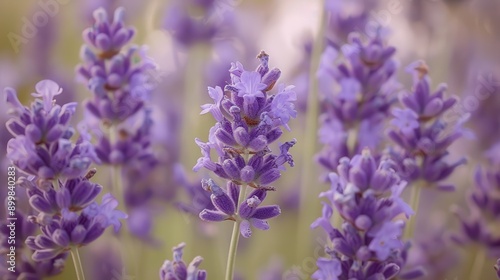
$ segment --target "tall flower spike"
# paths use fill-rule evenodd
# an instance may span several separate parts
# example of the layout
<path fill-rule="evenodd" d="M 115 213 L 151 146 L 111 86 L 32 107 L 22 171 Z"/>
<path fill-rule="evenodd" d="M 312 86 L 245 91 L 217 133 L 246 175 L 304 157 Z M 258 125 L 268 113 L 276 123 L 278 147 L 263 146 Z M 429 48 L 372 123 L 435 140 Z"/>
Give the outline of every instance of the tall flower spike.
<path fill-rule="evenodd" d="M 428 75 L 428 69 L 424 62 L 418 61 L 411 64 L 407 69 L 413 76 L 414 85 L 412 91 L 405 94 L 401 99 L 403 109 L 393 109 L 394 118 L 390 123 L 394 126 L 389 132 L 389 137 L 399 149 L 391 149 L 389 152 L 397 163 L 398 171 L 404 179 L 410 182 L 421 179 L 432 185 L 438 184 L 438 189 L 449 190 L 454 188 L 450 184 L 439 184 L 442 180 L 446 179 L 456 168 L 466 162 L 465 157 L 451 163 L 445 160 L 450 145 L 458 139 L 469 134 L 462 126 L 468 117 L 467 115 L 459 122 L 452 127 L 442 120 L 442 115 L 456 103 L 456 98 L 445 98 L 444 93 L 447 85 L 440 85 L 436 91 L 432 93 L 430 87 L 430 79 Z"/>
<path fill-rule="evenodd" d="M 394 58 L 395 48 L 385 44 L 380 35 L 363 42 L 359 36 L 351 35 L 349 39 L 349 44 L 344 45 L 341 49 L 344 58 L 344 62 L 337 62 L 338 51 L 329 46 L 325 50 L 322 56 L 318 73 L 322 104 L 322 113 L 320 117 L 321 126 L 319 132 L 320 140 L 324 146 L 318 157 L 319 163 L 330 171 L 334 171 L 341 157 L 352 157 L 366 147 L 377 150 L 382 138 L 382 126 L 389 111 L 390 106 L 397 100 L 395 94 L 399 85 L 394 76 L 397 64 Z"/>
<path fill-rule="evenodd" d="M 205 270 L 200 270 L 199 267 L 204 258 L 198 256 L 193 259 L 189 265 L 186 265 L 182 258 L 183 258 L 183 250 L 185 246 L 185 243 L 181 243 L 172 249 L 173 253 L 173 260 L 166 260 L 161 267 L 159 272 L 160 280 L 200 280 L 204 280 L 207 278 L 207 274 Z"/>
<path fill-rule="evenodd" d="M 192 170 L 197 171 L 203 167 L 228 182 L 226 190 L 220 189 L 211 179 L 202 181 L 202 187 L 211 193 L 211 200 L 215 210 L 210 207 L 203 209 L 199 215 L 203 221 L 220 221 L 231 220 L 235 222 L 229 248 L 226 275 L 226 279 L 233 279 L 235 259 L 240 235 L 247 238 L 251 236 L 251 226 L 264 230 L 270 229 L 266 220 L 279 215 L 281 211 L 277 205 L 259 207 L 266 196 L 266 192 L 275 189 L 271 184 L 279 179 L 286 163 L 291 167 L 295 164 L 288 150 L 296 143 L 295 139 L 279 145 L 279 152 L 273 153 L 269 146 L 283 135 L 282 127 L 289 130 L 289 121 L 297 116 L 294 105 L 296 94 L 293 90 L 293 86 L 278 85 L 276 94 L 272 92 L 281 74 L 278 68 L 269 69 L 269 57 L 263 50 L 257 57 L 261 62 L 255 71 L 247 71 L 240 62 L 232 63 L 229 71 L 232 82 L 224 87 L 224 91 L 219 87 L 207 89 L 215 104 L 202 104 L 202 114 L 210 112 L 217 122 L 209 131 L 208 143 L 195 139 L 196 144 L 200 147 L 202 155 Z M 215 150 L 219 159 L 212 161 L 211 150 Z M 255 189 L 249 196 L 245 195 L 248 187 Z"/>
<path fill-rule="evenodd" d="M 295 96 L 292 86 L 278 85 L 278 92 L 272 96 L 271 92 L 281 73 L 279 69 L 268 69 L 269 56 L 265 52 L 261 52 L 258 57 L 261 62 L 256 71 L 246 71 L 239 62 L 233 64 L 230 72 L 232 84 L 225 86 L 225 94 L 221 88 L 209 88 L 209 93 L 216 104 L 206 104 L 202 106 L 202 114 L 210 112 L 218 122 L 210 131 L 209 142 L 206 143 L 196 139 L 196 143 L 201 149 L 203 155 L 193 169 L 196 171 L 203 167 L 211 171 L 218 176 L 231 181 L 237 185 L 246 184 L 255 188 L 274 189 L 269 185 L 278 179 L 285 163 L 293 167 L 293 160 L 288 151 L 295 144 L 295 140 L 281 144 L 279 154 L 272 154 L 268 146 L 279 138 L 282 133 L 281 127 L 289 128 L 287 123 L 297 115 L 293 103 Z M 226 209 L 216 217 L 206 216 L 207 219 L 223 220 L 231 217 L 234 213 Z M 212 161 L 210 154 L 211 149 L 217 150 L 218 161 Z M 212 209 L 208 209 L 201 215 L 215 215 Z M 235 207 L 239 207 L 237 198 L 233 200 Z M 213 199 L 216 191 L 211 189 Z M 217 203 L 213 200 L 212 201 L 217 208 Z"/>
<path fill-rule="evenodd" d="M 134 28 L 127 26 L 124 21 L 124 8 L 117 8 L 112 19 L 108 14 L 105 9 L 101 8 L 94 12 L 95 25 L 85 30 L 83 36 L 86 43 L 81 50 L 82 63 L 77 67 L 77 74 L 82 82 L 88 87 L 92 95 L 85 103 L 86 110 L 85 120 L 81 125 L 80 133 L 86 135 L 87 139 L 96 136 L 95 150 L 100 163 L 112 165 L 117 176 L 113 177 L 111 190 L 123 194 L 124 207 L 128 208 L 134 215 L 130 221 L 134 223 L 130 228 L 133 233 L 142 237 L 149 236 L 147 228 L 151 228 L 151 220 L 141 219 L 154 211 L 144 206 L 154 197 L 152 187 L 137 178 L 147 178 L 160 162 L 153 152 L 152 143 L 153 112 L 150 106 L 151 95 L 157 82 L 156 64 L 146 54 L 147 48 L 143 46 L 127 46 L 132 40 L 135 33 Z M 123 177 L 124 184 L 120 184 L 116 178 Z M 115 229 L 119 228 L 116 223 Z"/>
<path fill-rule="evenodd" d="M 87 44 L 82 47 L 81 54 L 82 64 L 77 67 L 77 74 L 93 93 L 93 98 L 87 101 L 86 106 L 89 112 L 99 119 L 109 123 L 120 123 L 135 114 L 145 106 L 144 102 L 148 99 L 153 87 L 150 80 L 150 76 L 156 68 L 155 64 L 145 55 L 145 48 L 133 46 L 122 52 L 122 48 L 131 41 L 134 34 L 133 28 L 125 27 L 123 20 L 124 8 L 119 8 L 115 11 L 114 20 L 110 21 L 105 10 L 101 8 L 94 12 L 95 26 L 84 31 L 83 37 Z"/>

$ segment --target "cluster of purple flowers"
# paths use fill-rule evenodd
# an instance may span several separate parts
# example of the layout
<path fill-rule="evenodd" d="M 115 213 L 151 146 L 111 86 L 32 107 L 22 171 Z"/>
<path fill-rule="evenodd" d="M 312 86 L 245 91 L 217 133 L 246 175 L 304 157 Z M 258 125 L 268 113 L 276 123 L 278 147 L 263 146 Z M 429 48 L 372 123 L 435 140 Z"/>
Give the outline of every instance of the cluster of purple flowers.
<path fill-rule="evenodd" d="M 422 275 L 422 271 L 418 269 L 405 269 L 408 246 L 401 239 L 404 226 L 404 222 L 395 218 L 401 215 L 408 217 L 413 214 L 412 210 L 400 197 L 401 193 L 406 186 L 406 182 L 401 180 L 396 171 L 392 168 L 393 164 L 390 159 L 376 160 L 366 148 L 362 153 L 355 156 L 350 160 L 346 158 L 342 158 L 336 172 L 330 174 L 331 190 L 321 193 L 320 197 L 327 197 L 330 203 L 323 203 L 323 214 L 310 227 L 322 227 L 328 235 L 328 243 L 324 251 L 331 257 L 327 258 L 319 258 L 317 262 L 318 270 L 313 275 L 313 279 L 392 279 L 397 276 L 402 279 L 412 279 Z M 331 223 L 332 216 L 334 209 L 338 211 L 343 220 L 342 228 L 334 228 Z"/>
<path fill-rule="evenodd" d="M 14 89 L 10 88 L 5 89 L 6 100 L 12 107 L 10 111 L 12 118 L 7 122 L 7 126 L 13 137 L 8 143 L 7 156 L 18 169 L 26 176 L 19 179 L 20 185 L 26 189 L 33 215 L 24 218 L 39 226 L 41 233 L 35 236 L 33 230 L 26 231 L 32 236 L 27 237 L 25 243 L 33 252 L 32 259 L 38 263 L 52 264 L 53 268 L 44 270 L 50 274 L 60 271 L 69 250 L 86 245 L 100 237 L 108 226 L 113 225 L 117 231 L 120 226 L 120 219 L 125 219 L 127 215 L 115 209 L 118 203 L 110 194 L 104 195 L 101 205 L 94 201 L 103 187 L 88 180 L 95 174 L 95 170 L 87 170 L 92 161 L 98 161 L 92 145 L 84 137 L 80 137 L 75 144 L 70 141 L 75 131 L 70 125 L 71 118 L 75 111 L 76 103 L 69 103 L 59 107 L 53 98 L 63 91 L 54 81 L 44 80 L 36 84 L 36 93 L 31 94 L 36 98 L 29 108 L 21 104 Z M 20 273 L 36 273 L 29 264 L 25 264 L 26 271 Z"/>
<path fill-rule="evenodd" d="M 149 239 L 152 226 L 153 210 L 148 207 L 143 207 L 153 198 L 151 186 L 143 187 L 144 183 L 140 180 L 148 177 L 159 164 L 157 157 L 153 154 L 152 141 L 152 129 L 153 123 L 152 110 L 149 103 L 150 96 L 155 87 L 155 82 L 156 65 L 145 55 L 146 48 L 136 46 L 126 47 L 133 38 L 135 32 L 133 28 L 125 25 L 124 20 L 124 8 L 117 8 L 112 19 L 102 7 L 94 12 L 95 25 L 82 33 L 86 44 L 82 46 L 81 53 L 82 64 L 77 67 L 77 73 L 82 81 L 86 84 L 92 95 L 85 103 L 87 114 L 81 130 L 84 135 L 90 139 L 92 134 L 96 136 L 95 151 L 99 163 L 113 165 L 115 174 L 112 185 L 113 191 L 117 194 L 122 193 L 126 209 L 132 215 L 129 224 L 132 233 L 144 239 Z M 116 176 L 124 177 L 123 184 L 119 184 Z"/>
<path fill-rule="evenodd" d="M 446 161 L 450 145 L 460 138 L 467 135 L 467 131 L 461 127 L 469 115 L 464 115 L 452 128 L 449 123 L 445 123 L 442 118 L 443 113 L 450 109 L 456 102 L 455 98 L 445 98 L 444 93 L 447 87 L 442 83 L 435 92 L 431 92 L 427 66 L 420 60 L 408 66 L 407 71 L 413 74 L 413 91 L 404 95 L 401 99 L 404 108 L 400 109 L 396 108 L 393 111 L 394 118 L 391 122 L 394 127 L 389 132 L 388 136 L 398 148 L 390 149 L 391 156 L 398 164 L 398 173 L 409 182 L 422 180 L 431 185 L 436 184 L 445 179 L 459 166 L 465 163 L 466 159 L 462 158 L 452 163 Z M 440 184 L 436 187 L 442 190 L 454 190 L 454 185 Z"/>
<path fill-rule="evenodd" d="M 166 260 L 161 267 L 159 275 L 161 280 L 182 280 L 186 279 L 195 280 L 204 280 L 207 278 L 207 274 L 205 270 L 201 270 L 198 268 L 203 260 L 203 258 L 199 256 L 195 257 L 186 267 L 186 263 L 183 260 L 183 250 L 185 246 L 185 243 L 182 243 L 177 246 L 173 248 L 173 261 Z"/>
<path fill-rule="evenodd" d="M 293 86 L 278 85 L 278 90 L 273 96 L 271 92 L 282 72 L 276 68 L 270 70 L 268 64 L 269 56 L 262 51 L 259 56 L 260 64 L 255 71 L 246 71 L 241 63 L 233 63 L 229 71 L 231 75 L 231 84 L 225 86 L 224 92 L 220 87 L 208 89 L 210 97 L 214 100 L 214 104 L 206 104 L 202 106 L 202 114 L 210 112 L 217 122 L 210 130 L 209 139 L 206 143 L 196 138 L 196 142 L 201 149 L 202 156 L 192 170 L 196 171 L 203 167 L 223 179 L 228 180 L 228 186 L 226 190 L 219 187 L 210 179 L 203 182 L 204 188 L 211 193 L 211 200 L 215 209 L 205 209 L 199 214 L 203 220 L 214 221 L 244 219 L 240 226 L 241 233 L 245 238 L 250 236 L 250 223 L 261 229 L 267 229 L 268 225 L 263 220 L 279 215 L 280 211 L 278 206 L 269 206 L 257 208 L 263 201 L 266 196 L 266 191 L 275 189 L 270 185 L 279 178 L 286 162 L 293 167 L 293 158 L 287 151 L 295 144 L 295 140 L 289 141 L 279 145 L 279 154 L 273 154 L 269 146 L 283 134 L 281 127 L 289 129 L 288 122 L 297 115 L 293 103 L 296 98 Z M 238 197 L 244 184 L 255 189 L 239 206 Z M 218 156 L 218 162 L 213 162 L 210 156 L 211 150 L 215 150 Z"/>
<path fill-rule="evenodd" d="M 474 188 L 469 192 L 468 203 L 469 213 L 467 213 L 460 208 L 455 207 L 454 211 L 457 215 L 460 221 L 461 229 L 459 233 L 452 235 L 453 241 L 462 246 L 475 243 L 485 248 L 488 254 L 495 257 L 500 257 L 500 235 L 497 230 L 498 220 L 500 216 L 500 163 L 498 157 L 500 150 L 500 145 L 498 144 L 488 151 L 489 156 L 490 168 L 485 168 L 477 167 L 474 178 Z"/>
<path fill-rule="evenodd" d="M 123 51 L 124 46 L 131 41 L 135 32 L 133 28 L 125 26 L 123 20 L 124 12 L 123 8 L 118 8 L 115 12 L 113 20 L 109 19 L 105 9 L 99 9 L 94 12 L 95 26 L 84 31 L 83 36 L 86 43 L 82 48 L 81 52 L 82 64 L 77 67 L 77 72 L 82 81 L 86 84 L 93 95 L 85 104 L 89 114 L 87 122 L 97 136 L 96 152 L 103 164 L 119 165 L 133 164 L 138 160 L 144 163 L 153 163 L 149 137 L 152 120 L 150 110 L 147 106 L 147 102 L 154 87 L 150 76 L 156 67 L 150 59 L 146 57 L 144 48 L 133 46 Z M 101 131 L 100 123 L 111 130 L 106 136 L 106 131 Z M 98 123 L 92 122 L 92 117 L 97 119 Z M 148 168 L 151 164 L 146 164 Z"/>
<path fill-rule="evenodd" d="M 396 100 L 394 94 L 398 84 L 393 77 L 398 65 L 393 58 L 395 48 L 386 46 L 380 36 L 371 39 L 364 44 L 359 36 L 350 36 L 350 43 L 341 48 L 345 58 L 345 62 L 335 63 L 337 52 L 333 47 L 327 47 L 323 54 L 318 74 L 319 74 L 322 105 L 322 114 L 320 118 L 321 127 L 319 131 L 319 139 L 324 146 L 318 157 L 319 162 L 330 171 L 334 171 L 341 157 L 352 157 L 366 147 L 376 150 L 381 142 L 383 136 L 381 132 L 384 121 L 390 107 Z"/>

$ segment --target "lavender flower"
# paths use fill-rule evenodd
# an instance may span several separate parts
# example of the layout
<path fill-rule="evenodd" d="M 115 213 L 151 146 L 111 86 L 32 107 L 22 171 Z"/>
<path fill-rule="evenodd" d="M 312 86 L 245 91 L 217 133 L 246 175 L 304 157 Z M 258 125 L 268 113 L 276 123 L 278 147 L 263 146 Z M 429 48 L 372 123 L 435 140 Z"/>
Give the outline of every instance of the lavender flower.
<path fill-rule="evenodd" d="M 462 209 L 455 206 L 452 211 L 459 217 L 461 227 L 459 232 L 452 235 L 452 240 L 458 244 L 463 246 L 471 243 L 475 243 L 485 247 L 492 256 L 500 257 L 500 236 L 495 228 L 500 214 L 500 200 L 498 195 L 500 192 L 500 170 L 497 155 L 500 145 L 498 144 L 488 151 L 491 166 L 487 169 L 478 167 L 475 172 L 473 189 L 469 192 L 468 199 L 468 206 L 469 213 Z"/>
<path fill-rule="evenodd" d="M 383 136 L 381 132 L 384 119 L 391 105 L 395 102 L 394 93 L 398 86 L 393 76 L 397 67 L 396 61 L 392 58 L 395 52 L 394 48 L 385 45 L 380 35 L 371 39 L 364 44 L 359 37 L 352 35 L 349 43 L 341 48 L 346 62 L 335 63 L 337 52 L 333 47 L 327 47 L 322 56 L 318 73 L 320 85 L 322 104 L 322 114 L 320 118 L 321 127 L 319 131 L 321 143 L 325 146 L 318 156 L 319 163 L 331 171 L 335 169 L 341 157 L 351 157 L 360 152 L 362 148 L 368 147 L 374 150 L 378 147 Z"/>
<path fill-rule="evenodd" d="M 230 69 L 232 84 L 225 86 L 226 95 L 220 87 L 209 88 L 209 94 L 216 103 L 202 105 L 203 113 L 211 113 L 218 122 L 210 131 L 209 142 L 205 143 L 196 139 L 203 155 L 192 169 L 196 171 L 203 167 L 211 171 L 221 178 L 229 180 L 227 191 L 223 190 L 211 180 L 202 182 L 203 187 L 212 193 L 211 198 L 213 204 L 217 210 L 205 209 L 199 214 L 203 220 L 214 221 L 242 219 L 240 231 L 245 238 L 250 236 L 250 223 L 261 229 L 268 229 L 267 224 L 263 220 L 279 215 L 279 209 L 276 205 L 256 208 L 265 198 L 265 190 L 275 189 L 269 185 L 279 178 L 286 162 L 293 167 L 293 160 L 288 151 L 295 144 L 295 140 L 281 144 L 279 155 L 272 154 L 269 145 L 280 137 L 282 133 L 281 126 L 289 130 L 288 121 L 296 116 L 293 103 L 295 96 L 292 86 L 279 85 L 277 94 L 271 96 L 269 92 L 274 86 L 280 75 L 280 70 L 275 68 L 270 70 L 268 64 L 269 56 L 263 52 L 259 56 L 261 63 L 255 71 L 246 71 L 239 62 L 233 63 Z M 238 206 L 239 186 L 245 184 L 257 189 Z M 211 160 L 210 153 L 213 148 L 219 156 L 218 163 Z M 237 210 L 239 206 L 239 215 L 235 217 Z"/>
<path fill-rule="evenodd" d="M 239 218 L 236 214 L 236 207 L 238 200 L 240 188 L 232 182 L 228 182 L 226 191 L 217 185 L 210 179 L 201 181 L 203 188 L 212 193 L 211 200 L 216 210 L 204 209 L 199 215 L 202 220 L 214 222 L 230 220 L 242 219 L 240 226 L 240 234 L 246 238 L 251 237 L 251 225 L 262 230 L 269 230 L 269 225 L 265 220 L 278 216 L 281 212 L 279 206 L 273 205 L 259 207 L 267 195 L 265 190 L 261 189 L 257 189 L 248 195 L 239 208 Z"/>
<path fill-rule="evenodd" d="M 68 251 L 74 246 L 79 247 L 84 246 L 92 242 L 101 236 L 106 228 L 111 225 L 115 226 L 115 231 L 119 230 L 120 224 L 119 219 L 127 218 L 125 214 L 115 209 L 118 203 L 109 193 L 103 197 L 102 204 L 98 205 L 95 201 L 78 214 L 65 209 L 61 210 L 61 216 L 56 216 L 49 224 L 40 226 L 42 233 L 36 237 L 31 236 L 26 239 L 27 246 L 35 251 L 32 257 L 36 261 L 50 259 L 61 253 Z"/>
<path fill-rule="evenodd" d="M 318 270 L 314 275 L 315 279 L 372 279 L 369 277 L 385 277 L 382 279 L 390 279 L 397 276 L 403 279 L 411 278 L 413 274 L 420 274 L 418 269 L 412 270 L 404 269 L 408 245 L 403 243 L 401 239 L 404 223 L 395 220 L 396 216 L 403 215 L 408 216 L 413 214 L 411 208 L 399 197 L 406 184 L 391 167 L 393 165 L 389 159 L 376 160 L 366 148 L 361 155 L 357 155 L 350 160 L 346 158 L 341 159 L 337 170 L 338 174 L 330 173 L 331 190 L 321 193 L 320 197 L 328 197 L 329 203 L 323 203 L 323 214 L 310 227 L 322 227 L 326 232 L 330 241 L 325 250 L 330 258 L 318 258 Z M 344 221 L 341 229 L 334 228 L 330 221 L 335 207 Z"/>
<path fill-rule="evenodd" d="M 411 182 L 420 179 L 432 184 L 436 184 L 447 178 L 456 168 L 466 162 L 464 157 L 452 163 L 448 163 L 445 159 L 449 147 L 454 141 L 469 133 L 461 127 L 466 118 L 463 119 L 450 129 L 449 124 L 444 123 L 440 117 L 456 103 L 456 98 L 445 98 L 444 93 L 446 89 L 446 85 L 440 85 L 435 93 L 431 93 L 427 66 L 423 62 L 419 61 L 410 65 L 407 69 L 413 76 L 414 87 L 412 93 L 407 93 L 400 99 L 405 109 L 393 109 L 394 118 L 391 122 L 394 126 L 387 136 L 400 148 L 390 150 L 394 160 L 398 163 L 398 171 L 404 179 Z M 439 184 L 438 188 L 445 190 L 454 189 L 450 184 Z"/>
<path fill-rule="evenodd" d="M 18 99 L 15 90 L 11 88 L 5 88 L 6 101 L 12 106 L 10 113 L 12 117 L 6 124 L 9 131 L 15 138 L 11 139 L 7 145 L 7 155 L 18 168 L 27 174 L 36 176 L 40 178 L 49 180 L 59 177 L 73 178 L 83 176 L 92 162 L 98 160 L 90 143 L 84 139 L 80 137 L 75 145 L 71 143 L 70 139 L 74 134 L 74 129 L 69 126 L 70 120 L 75 111 L 76 103 L 70 103 L 60 106 L 54 103 L 54 97 L 60 94 L 62 90 L 54 81 L 44 80 L 36 84 L 36 93 L 31 94 L 36 98 L 29 108 L 23 106 Z"/>
<path fill-rule="evenodd" d="M 160 269 L 159 275 L 161 280 L 186 280 L 190 279 L 195 280 L 204 280 L 207 278 L 207 274 L 205 270 L 199 270 L 199 266 L 203 260 L 203 258 L 199 256 L 195 257 L 187 267 L 182 259 L 183 255 L 183 248 L 185 247 L 185 243 L 180 243 L 179 245 L 173 248 L 173 261 L 167 260 L 165 261 Z"/>
<path fill-rule="evenodd" d="M 145 55 L 145 49 L 134 46 L 121 51 L 131 40 L 134 34 L 133 28 L 125 27 L 123 20 L 124 8 L 118 8 L 115 12 L 112 22 L 104 9 L 99 9 L 94 12 L 95 26 L 84 31 L 83 36 L 87 44 L 82 47 L 81 56 L 83 63 L 77 67 L 77 72 L 82 81 L 86 84 L 94 96 L 86 102 L 87 111 L 91 114 L 87 117 L 86 124 L 98 138 L 96 148 L 99 158 L 103 163 L 112 164 L 122 164 L 137 159 L 151 160 L 152 154 L 150 150 L 150 141 L 151 113 L 145 104 L 154 88 L 150 80 L 150 74 L 156 67 L 152 61 Z M 101 131 L 100 124 L 107 126 L 114 126 L 114 135 L 107 135 Z M 98 120 L 93 121 L 92 116 Z"/>
<path fill-rule="evenodd" d="M 114 192 L 121 190 L 126 207 L 131 215 L 131 232 L 142 239 L 151 241 L 152 215 L 155 211 L 152 207 L 148 207 L 155 195 L 150 183 L 140 179 L 152 176 L 153 170 L 160 164 L 152 149 L 152 141 L 153 113 L 149 103 L 151 94 L 155 87 L 153 79 L 156 70 L 156 66 L 151 59 L 146 56 L 146 47 L 127 46 L 131 41 L 135 33 L 134 29 L 124 24 L 124 8 L 116 9 L 113 19 L 109 18 L 105 9 L 101 8 L 94 11 L 95 25 L 83 31 L 83 37 L 86 43 L 82 48 L 81 53 L 82 64 L 77 67 L 77 74 L 92 93 L 92 97 L 86 101 L 87 115 L 80 128 L 80 133 L 89 139 L 96 135 L 95 151 L 100 163 L 112 165 L 115 175 L 111 185 Z M 120 184 L 117 179 L 119 175 L 125 183 Z"/>

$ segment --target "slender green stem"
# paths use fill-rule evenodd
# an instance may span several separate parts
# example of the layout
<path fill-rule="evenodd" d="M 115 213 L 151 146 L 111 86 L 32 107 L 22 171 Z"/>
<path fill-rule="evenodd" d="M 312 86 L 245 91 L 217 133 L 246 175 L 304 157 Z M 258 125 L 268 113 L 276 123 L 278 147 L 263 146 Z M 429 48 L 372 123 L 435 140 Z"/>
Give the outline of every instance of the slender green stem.
<path fill-rule="evenodd" d="M 486 259 L 486 253 L 484 249 L 480 247 L 477 248 L 476 253 L 473 264 L 470 271 L 469 278 L 467 279 L 482 279 L 481 277 L 483 269 Z"/>
<path fill-rule="evenodd" d="M 411 186 L 411 190 L 410 205 L 415 214 L 408 220 L 407 228 L 406 226 L 405 231 L 404 238 L 408 239 L 412 238 L 414 233 L 417 217 L 419 205 L 421 189 L 422 189 L 422 185 L 420 181 L 418 181 L 413 185 Z"/>
<path fill-rule="evenodd" d="M 239 227 L 240 229 L 241 219 L 238 217 L 233 226 L 233 228 L 230 245 L 229 249 L 228 258 L 226 269 L 226 275 L 225 280 L 232 280 L 233 278 L 236 259 L 237 249 L 239 241 L 240 232 Z M 238 199 L 238 207 L 242 202 L 246 194 L 246 191 L 245 191 L 242 186 L 240 191 Z M 235 214 L 238 216 L 239 213 Z"/>
<path fill-rule="evenodd" d="M 84 272 L 83 269 L 80 257 L 78 250 L 79 249 L 75 247 L 71 249 L 71 254 L 73 261 L 77 278 L 77 280 L 85 280 Z"/>
<path fill-rule="evenodd" d="M 313 160 L 316 149 L 319 105 L 318 96 L 318 89 L 317 70 L 319 66 L 321 55 L 323 48 L 324 37 L 326 17 L 326 13 L 324 10 L 320 19 L 320 27 L 314 43 L 309 73 L 309 90 L 307 104 L 306 126 L 305 126 L 303 146 L 302 161 L 300 200 L 300 208 L 297 226 L 296 258 L 299 262 L 307 253 L 308 247 L 310 244 L 310 224 L 313 220 L 314 211 L 311 211 L 311 206 L 320 204 L 313 202 L 316 198 L 317 193 L 311 190 L 311 184 L 314 185 L 317 183 L 316 168 Z M 322 6 L 325 1 L 320 1 Z"/>
<path fill-rule="evenodd" d="M 236 220 L 233 226 L 233 229 L 230 244 L 226 269 L 226 275 L 225 280 L 232 280 L 233 278 L 236 259 L 237 249 L 239 241 L 241 220 L 239 216 L 239 212 L 238 209 L 241 204 L 245 198 L 247 191 L 247 187 L 241 186 L 237 204 L 236 205 L 237 210 L 235 216 L 236 216 Z M 249 158 L 249 153 L 250 152 L 246 151 L 244 157 L 247 163 Z"/>

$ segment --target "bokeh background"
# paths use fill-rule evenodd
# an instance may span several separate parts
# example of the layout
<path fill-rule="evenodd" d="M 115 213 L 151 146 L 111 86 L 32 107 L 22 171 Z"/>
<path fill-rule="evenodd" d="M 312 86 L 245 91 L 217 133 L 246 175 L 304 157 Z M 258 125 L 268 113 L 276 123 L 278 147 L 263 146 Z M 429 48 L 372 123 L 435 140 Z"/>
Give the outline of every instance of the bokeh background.
<path fill-rule="evenodd" d="M 232 223 L 207 224 L 199 221 L 197 216 L 181 210 L 179 205 L 194 201 L 186 190 L 208 175 L 190 171 L 200 154 L 194 140 L 195 136 L 205 141 L 214 120 L 208 115 L 199 116 L 200 106 L 210 101 L 206 91 L 207 86 L 225 85 L 229 78 L 230 61 L 239 61 L 251 69 L 258 65 L 257 54 L 263 49 L 269 54 L 271 67 L 278 67 L 283 71 L 280 81 L 296 85 L 298 117 L 292 121 L 292 130 L 284 135 L 284 139 L 296 138 L 299 142 L 292 150 L 297 165 L 285 171 L 268 203 L 275 202 L 282 206 L 282 215 L 270 221 L 270 231 L 255 231 L 250 239 L 241 239 L 236 267 L 237 279 L 260 279 L 263 271 L 274 271 L 278 280 L 295 266 L 308 276 L 315 270 L 314 264 L 322 234 L 319 230 L 299 230 L 299 219 L 311 222 L 320 215 L 321 205 L 317 194 L 329 188 L 320 178 L 324 172 L 313 157 L 302 158 L 303 150 L 310 144 L 316 152 L 321 148 L 317 142 L 307 143 L 303 141 L 307 129 L 305 125 L 311 46 L 317 36 L 324 36 L 339 46 L 346 42 L 346 35 L 332 26 L 319 35 L 320 20 L 325 12 L 323 0 L 213 0 L 209 9 L 200 4 L 207 1 L 116 0 L 60 1 L 58 10 L 44 26 L 36 26 L 36 32 L 27 36 L 23 32 L 27 21 L 33 22 L 33 16 L 42 10 L 41 1 L 22 1 L 0 0 L 0 88 L 7 86 L 17 88 L 22 101 L 27 102 L 36 82 L 42 79 L 56 80 L 65 91 L 58 99 L 59 103 L 85 100 L 90 95 L 85 86 L 77 81 L 74 69 L 80 61 L 81 36 L 83 29 L 93 24 L 92 11 L 101 5 L 109 11 L 122 5 L 126 10 L 126 21 L 138 30 L 133 44 L 149 46 L 148 54 L 160 68 L 154 78 L 156 88 L 152 97 L 154 121 L 154 145 L 162 164 L 147 178 L 140 178 L 135 183 L 153 189 L 154 197 L 148 204 L 148 210 L 135 216 L 138 221 L 146 221 L 140 215 L 153 216 L 153 221 L 145 222 L 144 227 L 151 227 L 151 235 L 146 238 L 133 240 L 136 275 L 123 275 L 106 261 L 113 257 L 113 250 L 122 246 L 111 233 L 81 250 L 86 271 L 107 271 L 113 275 L 86 279 L 157 279 L 160 266 L 166 258 L 171 259 L 171 247 L 186 241 L 185 260 L 189 261 L 197 254 L 205 258 L 201 267 L 208 271 L 209 279 L 223 279 Z M 434 86 L 442 82 L 448 83 L 448 93 L 459 96 L 462 113 L 471 113 L 468 126 L 475 134 L 475 138 L 461 140 L 453 146 L 451 157 L 466 156 L 469 161 L 449 180 L 457 185 L 457 192 L 447 193 L 425 190 L 421 201 L 425 206 L 417 221 L 417 232 L 425 236 L 458 230 L 458 221 L 450 211 L 451 206 L 465 207 L 466 190 L 472 188 L 473 172 L 478 164 L 486 164 L 485 152 L 500 140 L 500 16 L 500 0 L 357 0 L 353 1 L 338 1 L 328 17 L 343 17 L 365 13 L 368 24 L 357 28 L 359 32 L 370 32 L 370 21 L 375 21 L 384 27 L 388 44 L 395 46 L 400 67 L 397 78 L 408 89 L 412 78 L 404 72 L 404 67 L 417 59 L 426 60 Z M 457 258 L 452 267 L 441 273 L 439 279 L 463 279 L 463 269 L 471 266 L 471 248 L 452 247 L 443 249 Z M 302 170 L 311 165 L 315 166 L 313 180 L 306 182 L 311 201 L 306 207 L 299 207 L 299 192 Z M 97 167 L 98 173 L 95 181 L 105 186 L 109 181 L 109 167 Z M 494 279 L 493 259 L 488 259 L 481 279 Z M 69 258 L 64 273 L 54 279 L 74 279 L 74 270 Z M 492 90 L 486 98 L 476 98 L 477 87 L 484 86 L 484 79 Z M 0 141 L 2 159 L 9 135 L 2 125 Z M 0 104 L 0 119 L 2 123 L 7 119 L 4 100 Z M 83 107 L 79 106 L 76 119 L 83 117 Z M 299 243 L 307 249 L 298 254 Z M 185 176 L 179 179 L 180 170 L 184 170 Z M 7 163 L 4 159 L 2 169 L 6 170 Z M 16 35 L 26 37 L 21 42 Z"/>

